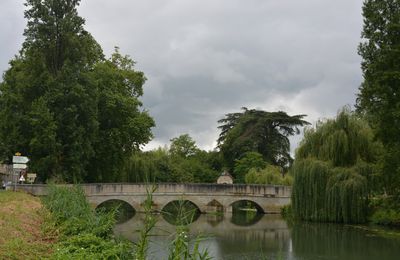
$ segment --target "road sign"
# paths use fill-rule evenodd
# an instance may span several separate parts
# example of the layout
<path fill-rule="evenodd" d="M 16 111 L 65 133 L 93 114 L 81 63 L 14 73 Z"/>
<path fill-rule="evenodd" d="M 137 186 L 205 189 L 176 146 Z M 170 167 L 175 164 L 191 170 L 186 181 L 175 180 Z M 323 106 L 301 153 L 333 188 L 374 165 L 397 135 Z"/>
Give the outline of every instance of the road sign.
<path fill-rule="evenodd" d="M 13 156 L 13 163 L 16 164 L 25 164 L 29 162 L 29 158 L 25 156 Z"/>
<path fill-rule="evenodd" d="M 34 182 L 37 175 L 36 173 L 27 173 L 27 181 L 32 184 Z"/>
<path fill-rule="evenodd" d="M 13 169 L 26 169 L 27 167 L 27 165 L 26 164 L 22 164 L 14 163 L 13 165 Z"/>
<path fill-rule="evenodd" d="M 37 174 L 35 173 L 27 173 L 27 178 L 36 178 L 37 176 Z"/>

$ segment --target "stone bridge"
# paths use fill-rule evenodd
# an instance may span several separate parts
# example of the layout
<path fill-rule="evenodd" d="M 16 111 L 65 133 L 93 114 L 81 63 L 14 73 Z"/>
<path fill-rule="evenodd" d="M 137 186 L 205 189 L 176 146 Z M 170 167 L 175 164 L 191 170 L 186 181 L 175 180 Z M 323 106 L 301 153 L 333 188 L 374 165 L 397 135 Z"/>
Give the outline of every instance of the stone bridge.
<path fill-rule="evenodd" d="M 222 184 L 182 184 L 162 183 L 151 185 L 147 184 L 115 183 L 100 183 L 98 184 L 81 184 L 89 202 L 95 206 L 110 200 L 119 200 L 124 201 L 131 205 L 136 211 L 140 212 L 144 211 L 143 205 L 147 197 L 147 192 L 151 190 L 154 186 L 156 190 L 152 193 L 153 207 L 154 211 L 161 211 L 169 202 L 180 200 L 189 201 L 196 205 L 201 213 L 216 212 L 214 211 L 232 212 L 232 204 L 239 201 L 250 201 L 256 204 L 258 211 L 265 213 L 280 213 L 280 208 L 290 203 L 291 188 L 287 186 L 271 185 Z M 30 193 L 37 196 L 41 196 L 46 195 L 47 185 L 35 184 L 37 185 L 22 184 L 24 185 L 17 185 L 16 189 Z"/>

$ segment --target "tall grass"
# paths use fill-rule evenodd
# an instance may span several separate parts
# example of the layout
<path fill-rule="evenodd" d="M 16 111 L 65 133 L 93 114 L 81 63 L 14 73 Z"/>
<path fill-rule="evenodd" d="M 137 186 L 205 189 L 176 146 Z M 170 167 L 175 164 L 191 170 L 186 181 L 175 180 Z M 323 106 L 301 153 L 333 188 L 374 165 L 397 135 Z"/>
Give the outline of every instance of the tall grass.
<path fill-rule="evenodd" d="M 157 223 L 152 209 L 153 197 L 156 187 L 151 185 L 147 192 L 147 197 L 143 205 L 145 211 L 144 226 L 139 231 L 139 240 L 133 244 L 128 241 L 116 239 L 113 235 L 112 230 L 116 222 L 115 217 L 117 209 L 96 211 L 91 207 L 85 197 L 84 191 L 79 186 L 69 187 L 61 187 L 51 186 L 47 196 L 43 198 L 43 203 L 50 212 L 55 227 L 59 229 L 60 237 L 59 241 L 56 246 L 52 259 L 131 259 L 144 260 L 152 257 L 148 255 L 148 249 L 152 231 Z M 176 232 L 171 240 L 172 241 L 169 247 L 169 252 L 165 259 L 172 260 L 193 260 L 197 259 L 202 260 L 211 259 L 207 250 L 201 251 L 199 245 L 202 239 L 198 236 L 192 244 L 188 236 L 188 229 L 187 224 L 177 225 Z"/>
<path fill-rule="evenodd" d="M 84 192 L 79 186 L 69 187 L 62 187 L 50 186 L 48 194 L 43 200 L 43 203 L 50 212 L 55 225 L 60 231 L 60 238 L 56 246 L 55 252 L 52 258 L 55 259 L 133 259 L 133 251 L 129 242 L 117 240 L 113 235 L 112 230 L 115 224 L 115 210 L 107 211 L 95 211 L 86 200 Z"/>
<path fill-rule="evenodd" d="M 156 223 L 156 219 L 154 216 L 152 211 L 153 195 L 156 189 L 156 186 L 152 186 L 151 188 L 147 188 L 146 193 L 147 191 L 147 196 L 145 201 L 143 205 L 144 211 L 145 211 L 144 226 L 139 232 L 140 232 L 139 239 L 134 245 L 135 252 L 134 253 L 135 257 L 134 259 L 142 260 L 147 258 L 147 254 L 148 250 L 150 235 L 151 237 L 151 232 L 154 228 Z"/>

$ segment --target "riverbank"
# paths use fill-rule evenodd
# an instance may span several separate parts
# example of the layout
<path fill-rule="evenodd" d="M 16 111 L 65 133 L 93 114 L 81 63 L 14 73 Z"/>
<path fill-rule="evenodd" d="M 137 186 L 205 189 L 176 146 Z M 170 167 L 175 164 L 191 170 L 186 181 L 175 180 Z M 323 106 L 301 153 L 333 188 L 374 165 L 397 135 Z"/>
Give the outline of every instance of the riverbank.
<path fill-rule="evenodd" d="M 27 194 L 8 191 L 0 191 L 0 259 L 41 259 L 50 257 L 56 237 L 45 230 L 45 217 L 47 213 L 42 204 L 39 198 L 34 197 Z"/>

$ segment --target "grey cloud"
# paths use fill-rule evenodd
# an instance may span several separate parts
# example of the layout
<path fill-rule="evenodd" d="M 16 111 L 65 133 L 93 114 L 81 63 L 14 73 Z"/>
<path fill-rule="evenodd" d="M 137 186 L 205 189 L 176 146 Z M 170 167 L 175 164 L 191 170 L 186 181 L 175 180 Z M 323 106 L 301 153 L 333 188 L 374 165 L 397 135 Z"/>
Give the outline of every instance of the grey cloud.
<path fill-rule="evenodd" d="M 122 52 L 131 55 L 137 62 L 137 68 L 144 71 L 149 80 L 145 85 L 144 106 L 156 120 L 155 139 L 152 145 L 166 144 L 172 138 L 182 133 L 190 133 L 202 148 L 212 149 L 218 134 L 217 121 L 227 113 L 237 111 L 243 106 L 272 110 L 284 109 L 292 114 L 308 114 L 311 121 L 334 115 L 341 106 L 354 103 L 356 91 L 361 81 L 360 59 L 355 51 L 359 42 L 362 21 L 361 12 L 362 0 L 351 1 L 345 0 L 288 0 L 284 1 L 268 0 L 201 0 L 164 0 L 142 1 L 121 0 L 117 1 L 97 0 L 87 0 L 81 2 L 80 13 L 87 21 L 87 27 L 109 55 L 115 45 L 120 46 Z M 5 70 L 8 59 L 19 49 L 22 39 L 20 35 L 24 27 L 22 1 L 4 0 L 0 5 L 2 18 L 6 13 L 3 7 L 7 10 L 7 20 L 17 29 L 11 30 L 4 24 L 0 25 L 0 33 L 10 41 L 1 42 L 0 70 Z"/>

